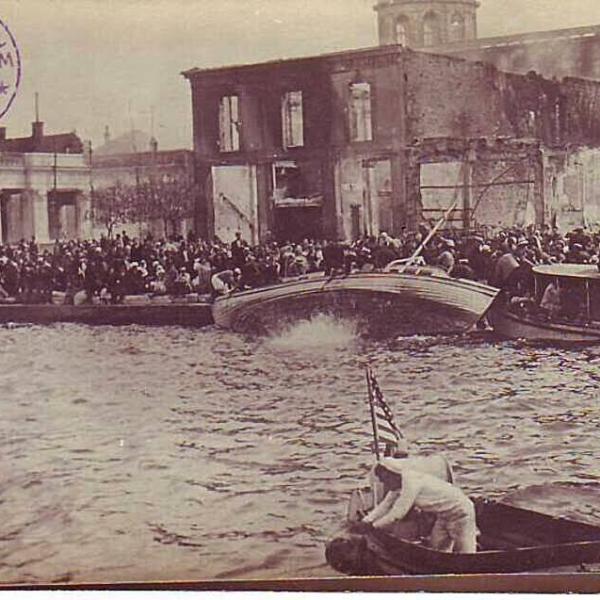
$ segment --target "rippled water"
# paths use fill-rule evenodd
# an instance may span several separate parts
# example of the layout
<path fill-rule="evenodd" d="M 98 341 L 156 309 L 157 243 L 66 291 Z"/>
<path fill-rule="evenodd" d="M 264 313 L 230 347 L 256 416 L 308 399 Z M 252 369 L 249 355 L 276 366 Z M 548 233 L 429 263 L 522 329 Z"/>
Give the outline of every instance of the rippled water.
<path fill-rule="evenodd" d="M 455 466 L 459 483 L 470 493 L 498 496 L 517 491 L 516 501 L 559 515 L 577 516 L 600 524 L 599 378 L 600 349 L 568 350 L 531 348 L 481 337 L 405 339 L 385 344 L 356 339 L 351 325 L 323 319 L 300 325 L 276 339 L 252 339 L 213 329 L 57 326 L 0 329 L 0 397 L 2 401 L 0 469 L 0 582 L 96 582 L 333 576 L 324 559 L 324 543 L 339 525 L 348 492 L 363 478 L 369 457 L 370 430 L 363 367 L 369 360 L 376 368 L 380 382 L 416 452 L 446 452 Z"/>

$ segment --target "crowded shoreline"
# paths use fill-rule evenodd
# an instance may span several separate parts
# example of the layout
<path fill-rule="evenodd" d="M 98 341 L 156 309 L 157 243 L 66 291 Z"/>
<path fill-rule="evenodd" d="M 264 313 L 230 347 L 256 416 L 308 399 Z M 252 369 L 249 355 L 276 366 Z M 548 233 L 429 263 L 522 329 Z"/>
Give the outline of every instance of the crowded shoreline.
<path fill-rule="evenodd" d="M 268 241 L 253 247 L 238 234 L 232 243 L 199 239 L 193 234 L 166 239 L 130 237 L 124 232 L 111 238 L 102 237 L 98 240 L 63 240 L 42 248 L 34 238 L 11 246 L 0 246 L 0 297 L 4 303 L 15 302 L 22 304 L 121 304 L 128 298 L 145 296 L 157 300 L 195 297 L 206 302 L 222 291 L 219 286 L 219 276 L 230 272 L 233 289 L 250 289 L 276 284 L 287 278 L 322 272 L 326 274 L 380 271 L 393 261 L 407 259 L 412 256 L 429 234 L 429 229 L 423 225 L 417 232 L 405 232 L 395 237 L 382 233 L 377 237 L 364 237 L 352 242 L 306 239 L 297 243 Z M 480 281 L 508 291 L 512 295 L 527 295 L 531 290 L 531 270 L 535 265 L 569 263 L 598 265 L 600 252 L 600 234 L 580 228 L 564 234 L 550 227 L 530 229 L 515 228 L 466 234 L 454 231 L 444 231 L 433 236 L 423 249 L 419 259 L 424 264 L 440 267 L 451 276 Z"/>

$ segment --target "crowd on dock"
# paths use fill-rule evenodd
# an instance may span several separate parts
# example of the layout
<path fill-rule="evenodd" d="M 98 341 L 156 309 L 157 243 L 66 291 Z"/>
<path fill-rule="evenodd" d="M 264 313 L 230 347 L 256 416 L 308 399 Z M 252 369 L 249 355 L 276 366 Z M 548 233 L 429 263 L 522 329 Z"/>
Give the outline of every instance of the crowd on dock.
<path fill-rule="evenodd" d="M 0 247 L 0 299 L 14 298 L 24 303 L 46 303 L 52 301 L 53 293 L 63 292 L 67 303 L 72 302 L 77 293 L 86 302 L 120 303 L 127 296 L 145 294 L 157 296 L 213 295 L 238 288 L 253 288 L 275 283 L 286 278 L 324 271 L 328 275 L 348 273 L 354 270 L 369 271 L 380 270 L 393 261 L 410 258 L 428 237 L 428 228 L 424 226 L 413 232 L 406 231 L 394 237 L 382 232 L 378 237 L 364 237 L 349 243 L 306 239 L 296 243 L 266 242 L 253 247 L 238 233 L 232 243 L 202 240 L 192 234 L 167 240 L 150 237 L 143 239 L 131 238 L 124 232 L 109 239 L 60 241 L 42 248 L 34 239 Z M 591 233 L 583 228 L 564 234 L 549 226 L 541 230 L 517 228 L 467 234 L 451 231 L 436 233 L 420 252 L 420 262 L 441 267 L 452 276 L 474 279 L 507 289 L 516 294 L 524 292 L 531 283 L 531 266 L 562 262 L 598 264 L 600 260 L 600 233 Z"/>

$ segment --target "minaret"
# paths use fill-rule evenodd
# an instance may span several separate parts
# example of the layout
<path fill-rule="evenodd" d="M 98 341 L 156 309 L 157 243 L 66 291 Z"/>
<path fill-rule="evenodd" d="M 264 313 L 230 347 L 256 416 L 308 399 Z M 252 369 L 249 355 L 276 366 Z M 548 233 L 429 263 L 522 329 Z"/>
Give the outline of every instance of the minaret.
<path fill-rule="evenodd" d="M 378 16 L 379 45 L 399 44 L 417 49 L 471 41 L 477 38 L 477 27 L 476 14 L 479 3 L 475 0 L 378 0 L 374 8 Z"/>

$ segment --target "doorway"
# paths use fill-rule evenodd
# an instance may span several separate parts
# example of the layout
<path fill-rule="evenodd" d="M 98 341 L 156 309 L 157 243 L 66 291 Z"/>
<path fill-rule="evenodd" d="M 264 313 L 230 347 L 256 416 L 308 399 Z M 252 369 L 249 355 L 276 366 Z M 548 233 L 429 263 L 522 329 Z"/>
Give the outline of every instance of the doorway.
<path fill-rule="evenodd" d="M 311 239 L 318 240 L 322 238 L 321 215 L 321 207 L 278 207 L 275 211 L 275 234 L 277 241 L 281 243 L 290 242 L 300 242 L 305 239 Z"/>
<path fill-rule="evenodd" d="M 0 212 L 2 243 L 7 244 L 15 244 L 33 235 L 33 216 L 31 202 L 24 198 L 20 192 L 10 191 L 5 190 L 0 195 Z"/>
<path fill-rule="evenodd" d="M 390 233 L 394 231 L 393 207 L 391 161 L 387 159 L 376 159 L 363 161 L 363 173 L 365 201 L 365 227 L 369 235 L 378 235 L 382 232 Z"/>
<path fill-rule="evenodd" d="M 79 209 L 75 192 L 61 192 L 53 191 L 48 194 L 47 206 L 48 208 L 48 218 L 49 240 L 72 239 L 79 237 Z"/>

